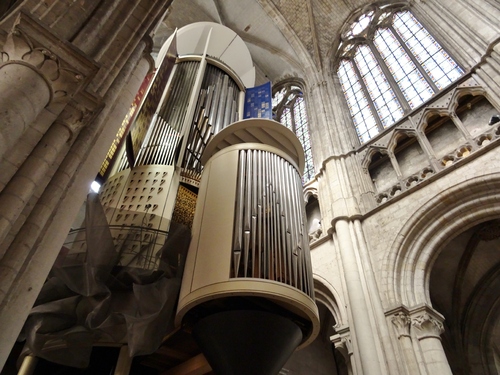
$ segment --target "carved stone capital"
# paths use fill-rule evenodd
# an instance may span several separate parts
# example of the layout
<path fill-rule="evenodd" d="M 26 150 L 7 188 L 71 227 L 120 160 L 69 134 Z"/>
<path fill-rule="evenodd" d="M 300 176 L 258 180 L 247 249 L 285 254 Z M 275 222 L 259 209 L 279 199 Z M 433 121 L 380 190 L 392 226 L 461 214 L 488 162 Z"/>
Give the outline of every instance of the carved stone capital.
<path fill-rule="evenodd" d="M 396 329 L 398 339 L 402 337 L 410 337 L 410 329 L 411 319 L 407 314 L 403 312 L 398 312 L 400 313 L 396 313 L 392 316 L 391 321 L 395 327 Z"/>
<path fill-rule="evenodd" d="M 46 81 L 51 91 L 51 101 L 66 101 L 88 83 L 97 72 L 98 66 L 70 44 L 60 40 L 42 25 L 25 13 L 20 12 L 11 30 L 7 31 L 6 43 L 0 48 L 0 67 L 7 64 L 20 64 L 29 67 L 40 74 Z"/>
<path fill-rule="evenodd" d="M 89 120 L 92 116 L 93 112 L 86 108 L 73 101 L 67 105 L 57 118 L 55 122 L 65 127 L 69 131 L 70 135 L 68 139 L 73 138 Z"/>
<path fill-rule="evenodd" d="M 418 315 L 417 315 L 412 318 L 412 326 L 415 330 L 418 339 L 421 340 L 427 338 L 436 338 L 440 339 L 440 335 L 444 332 L 444 327 L 441 321 L 440 321 L 426 312 L 424 312 Z"/>
<path fill-rule="evenodd" d="M 344 335 L 342 336 L 338 334 L 337 334 L 330 337 L 331 342 L 333 343 L 335 347 L 344 357 L 344 359 L 349 360 L 349 356 L 352 355 L 352 344 L 351 340 L 350 335 Z"/>

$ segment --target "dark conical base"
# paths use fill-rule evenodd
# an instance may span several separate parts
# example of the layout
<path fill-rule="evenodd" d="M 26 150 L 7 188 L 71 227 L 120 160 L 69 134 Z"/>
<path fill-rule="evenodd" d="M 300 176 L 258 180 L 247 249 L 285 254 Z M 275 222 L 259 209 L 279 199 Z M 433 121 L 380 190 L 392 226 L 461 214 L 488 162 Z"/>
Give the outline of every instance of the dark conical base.
<path fill-rule="evenodd" d="M 193 335 L 212 368 L 217 375 L 276 375 L 303 339 L 302 330 L 292 321 L 279 315 L 267 312 L 248 310 L 235 310 L 222 312 L 210 315 L 202 319 L 194 326 Z"/>

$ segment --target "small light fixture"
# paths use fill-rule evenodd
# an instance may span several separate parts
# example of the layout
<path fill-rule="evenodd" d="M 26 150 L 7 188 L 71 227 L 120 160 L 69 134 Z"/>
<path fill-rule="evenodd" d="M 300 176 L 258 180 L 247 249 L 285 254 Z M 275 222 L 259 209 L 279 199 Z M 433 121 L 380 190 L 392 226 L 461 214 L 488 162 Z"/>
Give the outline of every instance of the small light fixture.
<path fill-rule="evenodd" d="M 91 185 L 91 190 L 96 193 L 98 193 L 101 186 L 98 182 L 94 181 L 93 181 Z"/>

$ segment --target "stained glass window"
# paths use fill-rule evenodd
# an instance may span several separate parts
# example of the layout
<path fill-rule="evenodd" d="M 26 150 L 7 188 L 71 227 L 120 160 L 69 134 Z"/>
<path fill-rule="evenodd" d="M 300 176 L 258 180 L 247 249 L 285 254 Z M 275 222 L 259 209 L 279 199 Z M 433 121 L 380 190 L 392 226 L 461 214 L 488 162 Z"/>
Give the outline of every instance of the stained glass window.
<path fill-rule="evenodd" d="M 395 95 L 393 90 L 388 82 L 370 48 L 366 45 L 360 45 L 354 56 L 355 63 L 358 67 L 371 99 L 374 104 L 375 108 L 384 128 L 391 125 L 403 116 L 403 111 L 400 104 Z"/>
<path fill-rule="evenodd" d="M 350 28 L 349 33 L 348 35 L 353 36 L 359 35 L 361 33 L 365 30 L 370 23 L 373 17 L 373 11 L 367 13 L 360 16 L 357 21 L 352 24 Z"/>
<path fill-rule="evenodd" d="M 314 168 L 308 126 L 308 118 L 302 91 L 300 87 L 288 84 L 274 93 L 272 103 L 275 120 L 280 122 L 296 134 L 303 147 L 305 155 L 305 169 L 303 175 L 303 181 L 304 183 L 314 178 Z"/>
<path fill-rule="evenodd" d="M 460 77 L 464 72 L 457 64 L 415 18 L 409 11 L 396 13 L 394 19 L 394 28 L 430 77 L 439 89 L 441 89 L 450 84 Z"/>
<path fill-rule="evenodd" d="M 434 91 L 419 71 L 408 54 L 403 48 L 390 29 L 378 29 L 374 38 L 374 43 L 397 83 L 404 95 L 406 100 L 412 109 L 416 107 L 434 95 Z"/>
<path fill-rule="evenodd" d="M 428 100 L 440 90 L 457 80 L 465 73 L 409 11 L 390 6 L 383 6 L 369 11 L 357 17 L 351 25 L 346 26 L 338 52 L 339 60 L 337 72 L 353 121 L 358 137 L 363 144 L 385 128 L 393 124 L 405 115 Z"/>
<path fill-rule="evenodd" d="M 343 60 L 340 65 L 338 73 L 339 75 L 340 81 L 345 93 L 351 115 L 352 116 L 357 133 L 362 142 L 365 142 L 377 134 L 378 134 L 379 130 L 376 122 L 357 75 L 354 70 L 353 62 L 348 60 Z"/>

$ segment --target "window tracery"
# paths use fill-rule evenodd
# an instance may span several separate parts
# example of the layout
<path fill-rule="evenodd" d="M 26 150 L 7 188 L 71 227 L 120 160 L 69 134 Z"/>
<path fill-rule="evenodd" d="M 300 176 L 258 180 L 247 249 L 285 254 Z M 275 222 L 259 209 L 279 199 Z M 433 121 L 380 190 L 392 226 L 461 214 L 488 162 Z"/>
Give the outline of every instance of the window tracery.
<path fill-rule="evenodd" d="M 405 115 L 431 98 L 438 92 L 458 79 L 465 73 L 458 65 L 412 14 L 409 10 L 396 6 L 386 5 L 369 9 L 344 28 L 338 52 L 338 63 L 337 72 L 360 143 L 366 142 L 377 134 L 393 124 Z"/>
<path fill-rule="evenodd" d="M 305 155 L 305 168 L 302 179 L 304 183 L 314 178 L 314 169 L 308 124 L 308 118 L 302 91 L 300 87 L 294 84 L 286 84 L 274 93 L 272 99 L 273 117 L 276 121 L 280 122 L 295 133 L 302 145 Z"/>

